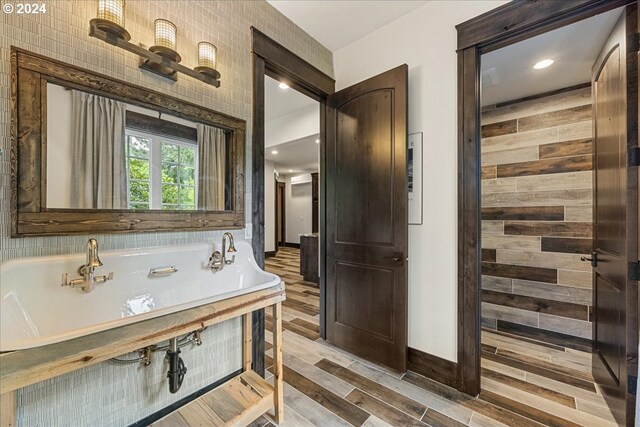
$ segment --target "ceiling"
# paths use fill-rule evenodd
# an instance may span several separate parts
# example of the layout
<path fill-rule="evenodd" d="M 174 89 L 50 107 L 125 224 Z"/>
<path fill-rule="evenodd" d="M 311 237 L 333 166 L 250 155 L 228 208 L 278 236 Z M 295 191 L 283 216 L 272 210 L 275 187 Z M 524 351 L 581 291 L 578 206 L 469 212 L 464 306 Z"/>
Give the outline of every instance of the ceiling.
<path fill-rule="evenodd" d="M 333 52 L 361 38 L 379 28 L 414 10 L 428 2 L 426 1 L 415 0 L 405 1 L 401 0 L 389 1 L 364 1 L 360 0 L 352 1 L 343 0 L 339 1 L 293 0 L 266 0 L 273 6 L 326 47 Z"/>
<path fill-rule="evenodd" d="M 279 82 L 265 75 L 265 121 L 269 121 L 292 113 L 306 107 L 317 104 L 315 100 L 302 94 L 291 88 L 285 90 L 279 88 Z"/>
<path fill-rule="evenodd" d="M 540 35 L 486 54 L 481 57 L 482 85 L 482 106 L 491 105 L 559 89 L 587 82 L 591 80 L 591 68 L 622 10 L 617 9 Z M 539 70 L 532 69 L 535 63 L 546 58 L 555 60 L 554 64 L 547 68 Z"/>
<path fill-rule="evenodd" d="M 319 135 L 310 135 L 310 136 L 278 145 L 265 151 L 265 159 L 274 162 L 277 171 L 282 174 L 306 172 L 317 172 L 319 168 L 319 145 L 315 142 Z M 277 154 L 272 154 L 272 149 L 278 150 Z"/>

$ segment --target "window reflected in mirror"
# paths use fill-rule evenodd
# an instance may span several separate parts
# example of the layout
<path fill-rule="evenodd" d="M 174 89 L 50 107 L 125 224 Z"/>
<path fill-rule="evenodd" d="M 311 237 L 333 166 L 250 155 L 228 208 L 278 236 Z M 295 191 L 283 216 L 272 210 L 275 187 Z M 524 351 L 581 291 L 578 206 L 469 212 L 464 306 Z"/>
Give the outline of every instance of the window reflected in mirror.
<path fill-rule="evenodd" d="M 229 132 L 222 129 L 97 95 L 47 83 L 47 156 L 46 207 L 52 209 L 93 209 L 189 211 L 200 210 L 216 211 L 231 210 L 231 140 Z"/>

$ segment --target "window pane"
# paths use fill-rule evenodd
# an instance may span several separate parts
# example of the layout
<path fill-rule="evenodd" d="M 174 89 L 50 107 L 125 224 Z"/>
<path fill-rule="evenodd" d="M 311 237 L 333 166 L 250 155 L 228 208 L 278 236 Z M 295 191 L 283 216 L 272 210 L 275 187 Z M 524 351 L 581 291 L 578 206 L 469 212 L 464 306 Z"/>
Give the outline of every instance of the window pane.
<path fill-rule="evenodd" d="M 149 155 L 149 145 L 150 141 L 148 139 L 135 137 L 136 136 L 129 136 L 129 156 L 143 158 L 148 159 Z"/>
<path fill-rule="evenodd" d="M 191 208 L 195 207 L 195 188 L 193 187 L 181 187 L 180 192 L 180 204 L 183 205 L 187 205 L 191 206 Z"/>
<path fill-rule="evenodd" d="M 180 149 L 180 162 L 181 164 L 186 166 L 195 167 L 195 148 L 181 146 Z"/>
<path fill-rule="evenodd" d="M 167 184 L 162 184 L 162 204 L 178 204 L 179 202 L 178 197 L 179 189 L 177 185 Z"/>
<path fill-rule="evenodd" d="M 129 175 L 130 179 L 135 180 L 143 180 L 148 181 L 149 177 L 149 160 L 143 160 L 130 158 L 129 161 Z"/>
<path fill-rule="evenodd" d="M 162 183 L 171 183 L 178 184 L 178 164 L 164 163 L 163 161 L 162 166 Z"/>
<path fill-rule="evenodd" d="M 162 163 L 168 162 L 177 163 L 179 162 L 179 156 L 178 158 L 179 148 L 177 145 L 165 143 L 162 143 L 162 147 L 161 152 Z"/>
<path fill-rule="evenodd" d="M 136 202 L 147 202 L 148 204 L 149 198 L 149 183 L 140 181 L 130 181 L 130 200 L 132 204 Z"/>
<path fill-rule="evenodd" d="M 185 167 L 181 165 L 180 170 L 180 183 L 181 185 L 190 186 L 194 186 L 195 184 L 195 172 L 194 168 L 190 167 Z"/>

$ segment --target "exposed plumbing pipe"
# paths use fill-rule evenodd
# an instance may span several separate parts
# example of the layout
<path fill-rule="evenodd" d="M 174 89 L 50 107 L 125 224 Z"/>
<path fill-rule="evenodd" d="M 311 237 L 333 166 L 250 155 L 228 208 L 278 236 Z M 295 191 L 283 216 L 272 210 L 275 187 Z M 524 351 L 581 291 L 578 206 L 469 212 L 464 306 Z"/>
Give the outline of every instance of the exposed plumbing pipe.
<path fill-rule="evenodd" d="M 187 369 L 181 357 L 179 356 L 180 352 L 178 340 L 177 338 L 172 338 L 169 342 L 169 348 L 167 351 L 167 358 L 169 362 L 169 369 L 166 376 L 169 378 L 169 389 L 172 394 L 177 393 L 181 386 L 185 376 Z"/>

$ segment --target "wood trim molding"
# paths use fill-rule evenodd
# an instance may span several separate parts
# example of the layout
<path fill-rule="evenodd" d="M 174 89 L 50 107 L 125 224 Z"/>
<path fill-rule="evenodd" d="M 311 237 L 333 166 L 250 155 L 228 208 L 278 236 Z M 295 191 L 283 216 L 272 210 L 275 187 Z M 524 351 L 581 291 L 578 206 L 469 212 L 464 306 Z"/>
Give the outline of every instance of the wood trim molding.
<path fill-rule="evenodd" d="M 279 77 L 290 80 L 294 88 L 304 88 L 306 92 L 311 92 L 314 98 L 335 92 L 335 80 L 324 73 L 306 61 L 266 35 L 254 27 L 251 27 L 253 40 L 252 47 L 252 52 L 264 59 L 269 68 Z"/>
<path fill-rule="evenodd" d="M 195 128 L 172 122 L 155 117 L 133 111 L 126 111 L 126 128 L 135 129 L 143 132 L 167 136 L 185 140 L 197 141 L 197 129 Z"/>
<path fill-rule="evenodd" d="M 458 365 L 454 362 L 421 351 L 410 347 L 408 349 L 408 370 L 409 370 L 454 388 L 459 388 Z"/>
<path fill-rule="evenodd" d="M 320 123 L 321 142 L 320 147 L 321 169 L 323 165 L 324 135 L 324 103 L 328 95 L 335 92 L 335 81 L 312 65 L 266 35 L 255 27 L 251 27 L 252 35 L 252 92 L 253 96 L 252 115 L 252 248 L 258 265 L 264 269 L 265 246 L 264 171 L 264 134 L 265 118 L 264 76 L 268 75 L 275 78 L 285 79 L 291 87 L 319 101 L 321 114 Z M 253 349 L 254 371 L 264 374 L 264 310 L 254 311 L 253 332 Z M 321 331 L 323 329 L 323 316 L 321 308 Z M 321 210 L 321 222 L 324 217 Z M 322 239 L 319 244 L 324 247 Z M 325 183 L 321 181 L 321 189 Z M 323 304 L 321 296 L 321 307 Z"/>
<path fill-rule="evenodd" d="M 176 230 L 197 230 L 238 229 L 245 226 L 245 159 L 246 121 L 202 107 L 192 103 L 36 54 L 11 46 L 11 202 L 12 224 L 11 231 L 13 237 L 96 233 L 123 233 Z M 46 209 L 46 160 L 47 140 L 46 87 L 49 82 L 145 107 L 151 106 L 157 111 L 224 129 L 230 133 L 233 183 L 230 190 L 233 209 L 226 211 L 154 211 L 79 209 Z"/>
<path fill-rule="evenodd" d="M 515 0 L 456 26 L 458 38 L 458 256 L 458 355 L 456 388 L 470 395 L 478 395 L 480 391 L 480 309 L 481 273 L 480 190 L 481 176 L 480 143 L 480 79 L 479 66 L 481 54 L 592 16 L 637 1 L 633 0 Z"/>
<path fill-rule="evenodd" d="M 514 0 L 509 3 L 498 7 L 456 26 L 458 33 L 458 50 L 491 44 L 496 48 L 498 43 L 503 40 L 508 44 L 548 31 L 627 4 L 633 3 L 637 0 Z"/>

